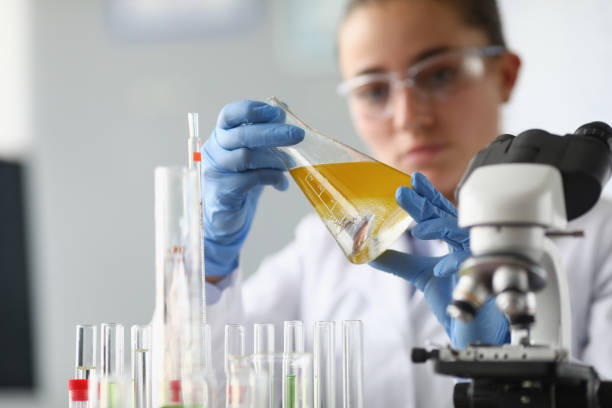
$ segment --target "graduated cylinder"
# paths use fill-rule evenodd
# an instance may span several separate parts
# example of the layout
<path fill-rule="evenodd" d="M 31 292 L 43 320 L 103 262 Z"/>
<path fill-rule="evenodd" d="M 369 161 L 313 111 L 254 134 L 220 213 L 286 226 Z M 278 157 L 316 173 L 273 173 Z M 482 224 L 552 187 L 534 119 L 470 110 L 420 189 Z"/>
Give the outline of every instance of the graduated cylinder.
<path fill-rule="evenodd" d="M 202 316 L 203 305 L 200 251 L 200 202 L 197 170 L 188 170 L 183 167 L 160 167 L 155 170 L 155 235 L 156 301 L 153 322 L 153 375 L 152 404 L 154 408 L 173 406 L 210 406 L 208 399 L 211 395 L 206 379 L 203 337 L 204 327 Z"/>

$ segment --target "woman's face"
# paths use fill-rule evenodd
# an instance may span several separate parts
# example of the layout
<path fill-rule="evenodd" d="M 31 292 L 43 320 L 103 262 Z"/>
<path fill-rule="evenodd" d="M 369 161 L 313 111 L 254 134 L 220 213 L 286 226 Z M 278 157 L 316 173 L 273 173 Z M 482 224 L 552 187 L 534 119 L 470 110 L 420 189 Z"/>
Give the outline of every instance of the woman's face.
<path fill-rule="evenodd" d="M 392 104 L 392 115 L 387 119 L 371 120 L 353 112 L 355 127 L 378 159 L 407 173 L 418 171 L 424 173 L 443 194 L 450 198 L 472 156 L 487 145 L 498 133 L 499 106 L 509 98 L 519 67 L 519 58 L 512 54 L 506 54 L 501 57 L 487 59 L 485 75 L 472 83 L 457 89 L 442 100 L 417 100 L 412 88 L 403 88 Z M 416 62 L 449 49 L 481 47 L 488 45 L 484 32 L 466 25 L 451 6 L 432 1 L 414 0 L 410 1 L 394 1 L 362 6 L 353 11 L 342 25 L 339 34 L 339 53 L 340 69 L 345 80 L 362 74 L 375 72 L 394 73 L 401 76 Z"/>

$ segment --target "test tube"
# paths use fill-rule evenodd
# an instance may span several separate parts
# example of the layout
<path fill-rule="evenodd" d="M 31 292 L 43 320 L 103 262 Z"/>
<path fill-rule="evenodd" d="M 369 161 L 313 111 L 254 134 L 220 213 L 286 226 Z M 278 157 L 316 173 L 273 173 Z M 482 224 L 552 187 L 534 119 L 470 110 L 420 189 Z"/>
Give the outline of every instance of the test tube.
<path fill-rule="evenodd" d="M 68 384 L 69 394 L 69 408 L 89 408 L 93 405 L 90 402 L 89 393 L 89 379 L 71 379 Z"/>
<path fill-rule="evenodd" d="M 227 324 L 225 327 L 225 362 L 226 384 L 226 407 L 239 406 L 242 399 L 242 386 L 235 384 L 237 386 L 232 386 L 233 381 L 232 381 L 230 369 L 230 360 L 232 357 L 245 356 L 245 334 L 244 327 L 240 324 Z"/>
<path fill-rule="evenodd" d="M 245 354 L 245 334 L 244 327 L 240 324 L 225 324 L 225 371 L 229 373 L 229 356 L 241 356 Z"/>
<path fill-rule="evenodd" d="M 304 340 L 303 321 L 284 321 L 284 353 L 300 352 L 298 353 L 304 352 Z"/>
<path fill-rule="evenodd" d="M 343 343 L 342 356 L 343 378 L 343 408 L 363 408 L 363 326 L 361 320 L 347 320 L 343 322 Z"/>
<path fill-rule="evenodd" d="M 268 389 L 266 394 L 268 403 L 261 406 L 265 406 L 274 407 L 274 367 L 271 361 L 275 348 L 275 331 L 274 324 L 268 323 L 255 323 L 253 327 L 254 329 L 254 353 L 256 354 L 263 355 L 259 358 L 254 360 L 256 373 L 260 376 L 260 380 L 264 378 L 268 385 Z"/>
<path fill-rule="evenodd" d="M 113 323 L 102 323 L 101 328 L 101 377 L 115 377 L 123 375 L 124 359 L 124 328 L 121 324 Z"/>
<path fill-rule="evenodd" d="M 294 353 L 304 353 L 304 340 L 303 321 L 284 321 L 284 350 L 286 362 L 283 366 L 282 381 L 282 396 L 283 408 L 294 408 L 296 405 L 296 374 L 293 372 L 289 363 Z"/>
<path fill-rule="evenodd" d="M 131 330 L 132 371 L 132 394 L 133 408 L 151 408 L 151 367 L 150 363 L 151 335 L 151 329 L 149 325 L 132 325 Z"/>
<path fill-rule="evenodd" d="M 316 321 L 314 329 L 314 400 L 316 408 L 334 408 L 336 401 L 335 391 L 336 387 L 336 326 L 334 321 Z"/>
<path fill-rule="evenodd" d="M 254 329 L 254 353 L 273 353 L 275 350 L 275 332 L 273 324 L 259 323 L 255 323 L 253 327 Z"/>
<path fill-rule="evenodd" d="M 88 380 L 95 373 L 96 365 L 96 349 L 97 327 L 94 325 L 80 324 L 76 326 L 76 347 L 75 370 L 75 379 L 84 379 Z"/>
<path fill-rule="evenodd" d="M 90 386 L 89 382 L 94 380 L 96 365 L 96 351 L 97 327 L 94 325 L 80 324 L 76 326 L 76 345 L 75 368 L 75 378 L 70 380 L 68 384 L 69 394 L 69 408 L 88 408 L 92 406 L 91 401 L 89 388 Z"/>
<path fill-rule="evenodd" d="M 100 393 L 99 408 L 115 408 L 122 407 L 125 402 L 126 393 L 123 375 L 124 361 L 124 328 L 121 324 L 113 323 L 101 323 L 101 345 L 100 378 Z"/>

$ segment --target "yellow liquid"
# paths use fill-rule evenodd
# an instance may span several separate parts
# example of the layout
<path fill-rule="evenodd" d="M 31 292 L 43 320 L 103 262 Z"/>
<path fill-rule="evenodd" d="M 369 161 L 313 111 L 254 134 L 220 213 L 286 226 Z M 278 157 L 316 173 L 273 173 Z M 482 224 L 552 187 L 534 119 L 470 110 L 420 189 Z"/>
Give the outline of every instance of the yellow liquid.
<path fill-rule="evenodd" d="M 400 186 L 411 187 L 410 176 L 379 162 L 350 162 L 323 164 L 293 168 L 290 173 L 326 226 L 351 262 L 357 264 L 369 262 L 386 250 L 406 229 L 412 221 L 411 217 L 397 205 L 395 198 L 395 191 Z"/>

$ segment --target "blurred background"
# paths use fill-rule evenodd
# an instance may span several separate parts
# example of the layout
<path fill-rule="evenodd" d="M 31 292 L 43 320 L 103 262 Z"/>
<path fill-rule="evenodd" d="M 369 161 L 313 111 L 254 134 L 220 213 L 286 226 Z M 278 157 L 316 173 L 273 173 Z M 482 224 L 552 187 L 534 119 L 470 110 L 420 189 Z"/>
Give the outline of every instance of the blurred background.
<path fill-rule="evenodd" d="M 3 0 L 0 10 L 0 245 L 0 334 L 0 407 L 66 407 L 66 381 L 72 375 L 74 360 L 74 326 L 78 323 L 120 322 L 126 326 L 151 320 L 154 292 L 153 249 L 153 167 L 186 162 L 186 111 L 200 112 L 200 133 L 206 137 L 214 126 L 218 112 L 225 103 L 245 98 L 262 99 L 275 94 L 288 102 L 301 117 L 321 131 L 364 150 L 351 125 L 345 104 L 334 92 L 339 79 L 334 56 L 335 28 L 345 0 L 88 0 Z M 612 121 L 612 84 L 611 73 L 612 3 L 608 0 L 500 0 L 508 44 L 523 57 L 523 69 L 515 95 L 504 113 L 504 132 L 516 133 L 535 126 L 563 134 L 590 120 Z M 264 256 L 281 248 L 292 236 L 297 221 L 311 209 L 293 184 L 288 192 L 265 191 L 241 260 L 245 273 L 252 273 Z M 612 197 L 611 185 L 604 193 Z"/>

